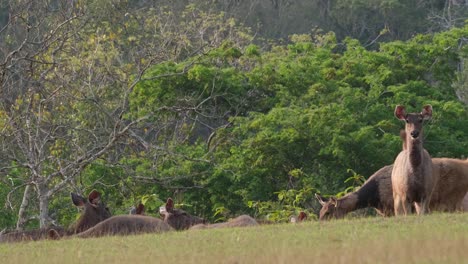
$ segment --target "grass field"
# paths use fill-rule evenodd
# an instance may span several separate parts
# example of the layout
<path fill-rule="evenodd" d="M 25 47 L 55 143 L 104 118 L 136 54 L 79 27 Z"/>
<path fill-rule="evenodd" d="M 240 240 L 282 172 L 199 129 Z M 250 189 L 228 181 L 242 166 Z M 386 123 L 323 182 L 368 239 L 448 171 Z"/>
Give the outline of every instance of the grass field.
<path fill-rule="evenodd" d="M 108 237 L 97 239 L 77 239 L 9 244 L 0 244 L 0 263 L 7 263 L 164 263 L 379 263 L 468 263 L 468 214 L 434 214 L 421 217 L 379 218 L 381 217 L 323 222 L 310 222 L 299 224 L 268 225 L 257 227 L 210 230 L 198 230 L 168 233 L 161 235 L 146 235 L 122 237 Z"/>

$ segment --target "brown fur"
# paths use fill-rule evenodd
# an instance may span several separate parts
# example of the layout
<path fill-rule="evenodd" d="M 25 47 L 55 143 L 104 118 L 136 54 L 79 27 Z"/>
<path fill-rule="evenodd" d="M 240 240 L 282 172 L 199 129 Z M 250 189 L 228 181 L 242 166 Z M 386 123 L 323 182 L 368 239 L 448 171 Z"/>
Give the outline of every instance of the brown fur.
<path fill-rule="evenodd" d="M 173 230 L 172 228 L 162 220 L 154 217 L 139 215 L 118 215 L 107 219 L 93 227 L 81 233 L 75 235 L 74 237 L 84 238 L 97 237 L 119 235 L 130 235 L 148 233 L 161 233 Z"/>
<path fill-rule="evenodd" d="M 12 242 L 16 242 L 35 241 L 47 239 L 49 238 L 48 232 L 50 228 L 44 228 L 40 229 L 37 229 L 21 231 L 13 231 L 1 234 L 0 237 L 0 243 Z M 63 236 L 69 234 L 67 230 L 61 227 L 53 227 L 54 230 L 61 236 Z"/>
<path fill-rule="evenodd" d="M 129 214 L 132 215 L 145 215 L 145 208 L 143 204 L 141 203 L 139 203 L 137 207 L 132 206 L 132 208 L 130 210 Z"/>
<path fill-rule="evenodd" d="M 468 160 L 453 159 L 447 158 L 434 158 L 432 159 L 434 166 L 434 177 L 438 177 L 438 181 L 431 199 L 431 208 L 438 211 L 446 211 L 450 212 L 463 210 L 462 202 L 468 191 Z"/>
<path fill-rule="evenodd" d="M 307 214 L 305 212 L 301 211 L 297 216 L 293 216 L 290 218 L 290 222 L 293 223 L 298 223 L 303 222 L 307 220 Z"/>
<path fill-rule="evenodd" d="M 180 209 L 175 209 L 173 200 L 170 198 L 168 198 L 165 206 L 160 208 L 160 213 L 163 217 L 165 222 L 173 228 L 177 230 L 184 230 L 189 228 L 194 225 L 198 224 L 202 224 L 206 222 L 205 220 L 199 217 L 191 215 L 184 211 Z"/>
<path fill-rule="evenodd" d="M 202 229 L 221 228 L 240 227 L 257 226 L 258 222 L 253 218 L 247 215 L 242 215 L 235 218 L 231 219 L 227 222 L 212 224 L 200 224 L 192 226 L 190 229 Z"/>
<path fill-rule="evenodd" d="M 348 213 L 355 210 L 368 207 L 376 208 L 377 212 L 381 215 L 386 216 L 393 215 L 393 198 L 391 182 L 391 175 L 393 168 L 392 164 L 382 168 L 369 177 L 369 178 L 357 191 L 350 193 L 339 199 L 333 197 L 327 200 L 316 193 L 316 196 L 322 207 L 319 214 L 319 220 L 326 220 L 332 218 L 343 218 Z"/>
<path fill-rule="evenodd" d="M 392 165 L 384 167 L 372 175 L 363 185 L 360 189 L 339 199 L 333 198 L 327 200 L 318 195 L 316 195 L 322 205 L 319 216 L 319 220 L 325 220 L 333 218 L 342 218 L 348 213 L 355 210 L 367 207 L 375 207 L 383 216 L 389 216 L 393 215 L 393 200 L 391 182 L 391 177 Z M 434 178 L 438 178 L 429 206 L 430 210 L 451 212 L 458 211 L 468 211 L 468 160 L 464 160 L 445 158 L 432 158 Z M 365 192 L 364 197 L 369 197 L 369 199 L 364 201 L 359 201 L 358 197 L 360 192 Z M 378 195 L 374 195 L 366 195 L 370 193 L 374 193 Z M 463 206 L 466 201 L 466 207 Z"/>
<path fill-rule="evenodd" d="M 80 233 L 94 226 L 100 222 L 112 216 L 105 204 L 101 201 L 101 197 L 100 193 L 94 190 L 88 195 L 88 198 L 86 199 L 75 193 L 71 193 L 72 200 L 75 206 L 79 207 L 83 207 L 83 211 L 80 217 L 72 227 L 74 233 Z"/>
<path fill-rule="evenodd" d="M 111 215 L 106 205 L 102 202 L 100 193 L 94 190 L 89 193 L 88 198 L 85 198 L 75 193 L 71 193 L 72 202 L 78 207 L 83 207 L 83 212 L 80 217 L 68 230 L 61 227 L 55 227 L 21 231 L 13 231 L 0 235 L 0 242 L 9 242 L 32 241 L 41 240 L 50 238 L 54 239 L 58 237 L 67 236 L 84 231 L 105 219 L 109 218 Z"/>
<path fill-rule="evenodd" d="M 426 105 L 421 113 L 411 113 L 407 114 L 403 106 L 397 106 L 395 109 L 395 115 L 398 119 L 406 121 L 405 131 L 406 133 L 406 139 L 404 144 L 404 148 L 396 158 L 394 164 L 391 177 L 393 192 L 395 215 L 405 215 L 411 213 L 413 202 L 418 214 L 423 214 L 428 211 L 429 202 L 432 195 L 434 184 L 432 169 L 432 161 L 430 155 L 423 147 L 423 132 L 422 127 L 424 119 L 429 119 L 432 114 L 432 106 Z"/>

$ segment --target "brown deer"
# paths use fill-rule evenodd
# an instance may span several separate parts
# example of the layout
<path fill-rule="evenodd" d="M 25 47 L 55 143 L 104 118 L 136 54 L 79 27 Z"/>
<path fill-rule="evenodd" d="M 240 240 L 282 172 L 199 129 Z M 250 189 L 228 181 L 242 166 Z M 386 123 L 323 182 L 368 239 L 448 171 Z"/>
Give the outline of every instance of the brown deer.
<path fill-rule="evenodd" d="M 457 211 L 463 211 L 463 200 L 466 200 L 468 189 L 468 160 L 445 158 L 433 158 L 433 172 L 434 178 L 438 178 L 430 203 L 430 209 L 433 210 L 450 212 Z"/>
<path fill-rule="evenodd" d="M 42 229 L 38 229 L 19 231 L 13 231 L 0 234 L 0 243 L 10 242 L 16 242 L 35 241 L 47 239 L 49 238 L 48 232 L 50 228 L 40 228 Z M 54 230 L 61 236 L 63 236 L 67 234 L 67 230 L 61 227 L 56 226 L 58 227 L 53 227 Z"/>
<path fill-rule="evenodd" d="M 99 223 L 95 226 L 85 231 L 75 235 L 73 237 L 85 238 L 120 235 L 131 235 L 147 233 L 161 233 L 173 230 L 171 227 L 162 220 L 158 218 L 148 216 L 140 215 L 118 215 L 107 219 Z"/>
<path fill-rule="evenodd" d="M 290 217 L 290 222 L 293 223 L 298 223 L 303 222 L 307 220 L 307 214 L 303 211 L 301 211 L 296 217 L 295 215 Z"/>
<path fill-rule="evenodd" d="M 432 106 L 428 105 L 424 106 L 421 113 L 406 113 L 404 106 L 397 105 L 394 113 L 397 118 L 406 122 L 405 128 L 406 136 L 406 149 L 403 149 L 396 158 L 394 164 L 391 177 L 393 192 L 395 215 L 406 215 L 411 213 L 413 203 L 418 215 L 424 214 L 428 211 L 428 207 L 431 197 L 433 191 L 434 183 L 432 175 L 432 161 L 430 155 L 423 147 L 423 121 L 431 118 L 432 114 Z"/>
<path fill-rule="evenodd" d="M 247 215 L 242 215 L 235 218 L 231 219 L 227 222 L 211 224 L 200 224 L 192 226 L 190 229 L 203 229 L 220 228 L 241 227 L 255 226 L 259 225 L 257 221 L 253 218 Z"/>
<path fill-rule="evenodd" d="M 51 238 L 55 238 L 50 236 L 50 230 L 52 230 L 55 237 L 67 236 L 84 231 L 102 221 L 110 217 L 111 215 L 107 207 L 101 200 L 101 196 L 99 192 L 94 190 L 89 193 L 88 198 L 85 198 L 75 193 L 71 193 L 72 202 L 78 207 L 82 207 L 83 211 L 80 217 L 71 227 L 67 229 L 60 227 L 53 227 L 22 231 L 14 231 L 5 233 L 0 236 L 0 242 L 10 242 L 33 241 Z"/>
<path fill-rule="evenodd" d="M 165 206 L 160 207 L 160 213 L 163 218 L 165 223 L 169 224 L 170 226 L 176 230 L 184 230 L 189 228 L 194 225 L 198 224 L 202 224 L 206 222 L 205 219 L 195 216 L 193 216 L 184 211 L 180 209 L 175 209 L 173 200 L 170 198 L 168 198 Z"/>
<path fill-rule="evenodd" d="M 94 190 L 89 194 L 87 199 L 75 193 L 71 193 L 72 202 L 75 206 L 83 208 L 83 212 L 76 222 L 72 227 L 73 233 L 80 233 L 92 227 L 106 219 L 112 216 L 108 208 L 101 200 L 101 195 L 98 191 Z"/>
<path fill-rule="evenodd" d="M 319 215 L 319 220 L 327 220 L 333 218 L 342 218 L 349 212 L 360 209 L 370 207 L 374 207 L 382 216 L 390 216 L 394 214 L 394 208 L 391 181 L 391 173 L 393 169 L 393 164 L 382 168 L 372 175 L 358 190 L 339 199 L 333 197 L 326 199 L 317 194 L 315 195 L 322 206 Z M 430 210 L 451 212 L 458 211 L 468 211 L 468 206 L 464 209 L 462 200 L 468 202 L 468 160 L 464 160 L 444 158 L 432 158 L 434 178 L 438 178 L 429 206 Z"/>
<path fill-rule="evenodd" d="M 109 217 L 105 212 L 109 209 L 102 210 L 99 198 L 100 197 L 99 193 L 93 193 L 88 197 L 88 201 L 81 197 L 75 194 L 72 194 L 72 199 L 77 206 L 84 206 L 85 209 L 76 223 L 72 237 L 85 238 L 118 235 L 127 235 L 147 233 L 160 233 L 172 230 L 172 228 L 162 220 L 154 217 L 139 215 L 121 215 Z M 53 239 L 58 239 L 62 237 L 55 229 L 49 229 L 49 237 Z"/>
<path fill-rule="evenodd" d="M 393 214 L 393 198 L 391 182 L 391 177 L 393 166 L 389 165 L 380 169 L 371 176 L 369 178 L 357 191 L 350 193 L 339 199 L 332 197 L 329 200 L 324 198 L 318 194 L 315 195 L 322 207 L 319 214 L 319 220 L 327 220 L 331 218 L 343 218 L 348 213 L 352 211 L 364 208 L 371 207 L 375 208 L 378 213 L 383 216 L 388 216 Z"/>
<path fill-rule="evenodd" d="M 130 210 L 129 214 L 132 215 L 145 215 L 145 208 L 143 204 L 141 203 L 139 203 L 137 207 L 132 206 L 132 208 Z"/>

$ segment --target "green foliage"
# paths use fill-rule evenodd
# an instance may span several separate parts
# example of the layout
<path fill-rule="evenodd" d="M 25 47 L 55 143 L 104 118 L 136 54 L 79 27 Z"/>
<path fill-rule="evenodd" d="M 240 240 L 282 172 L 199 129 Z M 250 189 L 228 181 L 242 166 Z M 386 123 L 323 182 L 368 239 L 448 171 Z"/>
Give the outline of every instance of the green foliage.
<path fill-rule="evenodd" d="M 292 189 L 275 192 L 277 196 L 277 201 L 264 201 L 266 202 L 251 201 L 247 202 L 249 207 L 255 209 L 256 216 L 272 222 L 289 222 L 292 216 L 297 216 L 302 211 L 308 215 L 310 219 L 313 219 L 316 215 L 313 208 L 309 208 L 309 202 L 314 199 L 315 189 L 307 187 L 299 190 Z"/>
<path fill-rule="evenodd" d="M 155 6 L 137 10 L 130 1 L 77 1 L 76 8 L 84 10 L 92 23 L 80 25 L 74 33 L 77 43 L 52 44 L 52 49 L 36 59 L 45 62 L 34 71 L 43 73 L 45 91 L 16 94 L 10 108 L 4 107 L 0 112 L 0 125 L 4 143 L 15 139 L 13 120 L 22 121 L 26 115 L 39 123 L 38 128 L 56 127 L 54 135 L 44 142 L 39 174 L 46 175 L 64 168 L 61 162 L 78 160 L 89 149 L 95 149 L 123 126 L 131 123 L 133 127 L 118 137 L 119 142 L 84 167 L 69 183 L 85 192 L 99 188 L 114 214 L 127 213 L 130 207 L 142 201 L 151 215 L 171 196 L 186 210 L 214 221 L 222 221 L 241 213 L 252 213 L 273 221 L 284 221 L 301 210 L 311 213 L 316 210 L 313 192 L 346 194 L 362 184 L 366 177 L 385 165 L 391 164 L 402 147 L 398 132 L 404 125 L 393 117 L 394 106 L 401 103 L 410 111 L 419 111 L 424 104 L 433 104 L 434 116 L 425 126 L 425 147 L 433 157 L 463 157 L 468 146 L 467 98 L 463 94 L 467 74 L 463 64 L 468 56 L 465 39 L 468 34 L 468 26 L 432 34 L 409 36 L 423 27 L 422 22 L 410 24 L 411 15 L 422 18 L 432 7 L 417 1 L 375 0 L 334 1 L 325 15 L 342 27 L 340 32 L 295 34 L 284 42 L 271 42 L 253 38 L 248 30 L 223 13 L 207 12 L 192 4 L 179 13 L 169 7 Z M 70 205 L 68 190 L 62 189 L 52 198 L 50 208 L 55 218 L 65 225 L 74 221 L 79 212 Z M 0 180 L 0 198 L 5 199 L 9 191 L 28 179 L 29 172 L 7 162 L 2 164 L 8 174 Z M 363 45 L 361 40 L 374 37 L 406 39 L 377 44 L 373 42 Z M 5 216 L 0 225 L 14 226 L 12 210 L 0 209 Z M 20 187 L 11 198 L 18 205 L 21 201 Z M 48 69 L 56 57 L 61 57 L 59 68 Z M 355 38 L 341 36 L 344 31 L 363 34 Z M 51 187 L 61 180 L 58 176 L 50 183 Z M 14 149 L 15 162 L 20 152 Z"/>

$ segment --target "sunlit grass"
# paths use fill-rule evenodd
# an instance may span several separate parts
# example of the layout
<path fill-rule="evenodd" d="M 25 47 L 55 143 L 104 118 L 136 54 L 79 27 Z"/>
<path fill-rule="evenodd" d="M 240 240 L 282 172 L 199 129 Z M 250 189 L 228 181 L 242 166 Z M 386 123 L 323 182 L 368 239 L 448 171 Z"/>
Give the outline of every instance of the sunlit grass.
<path fill-rule="evenodd" d="M 0 244 L 0 255 L 1 263 L 159 263 L 324 263 L 468 263 L 468 214 L 434 214 L 421 217 L 382 218 L 379 217 L 325 222 L 311 222 L 295 225 L 291 224 L 269 225 L 252 228 L 201 230 L 168 233 L 160 235 L 146 235 L 123 237 L 109 237 L 97 239 L 78 239 L 10 244 Z"/>

